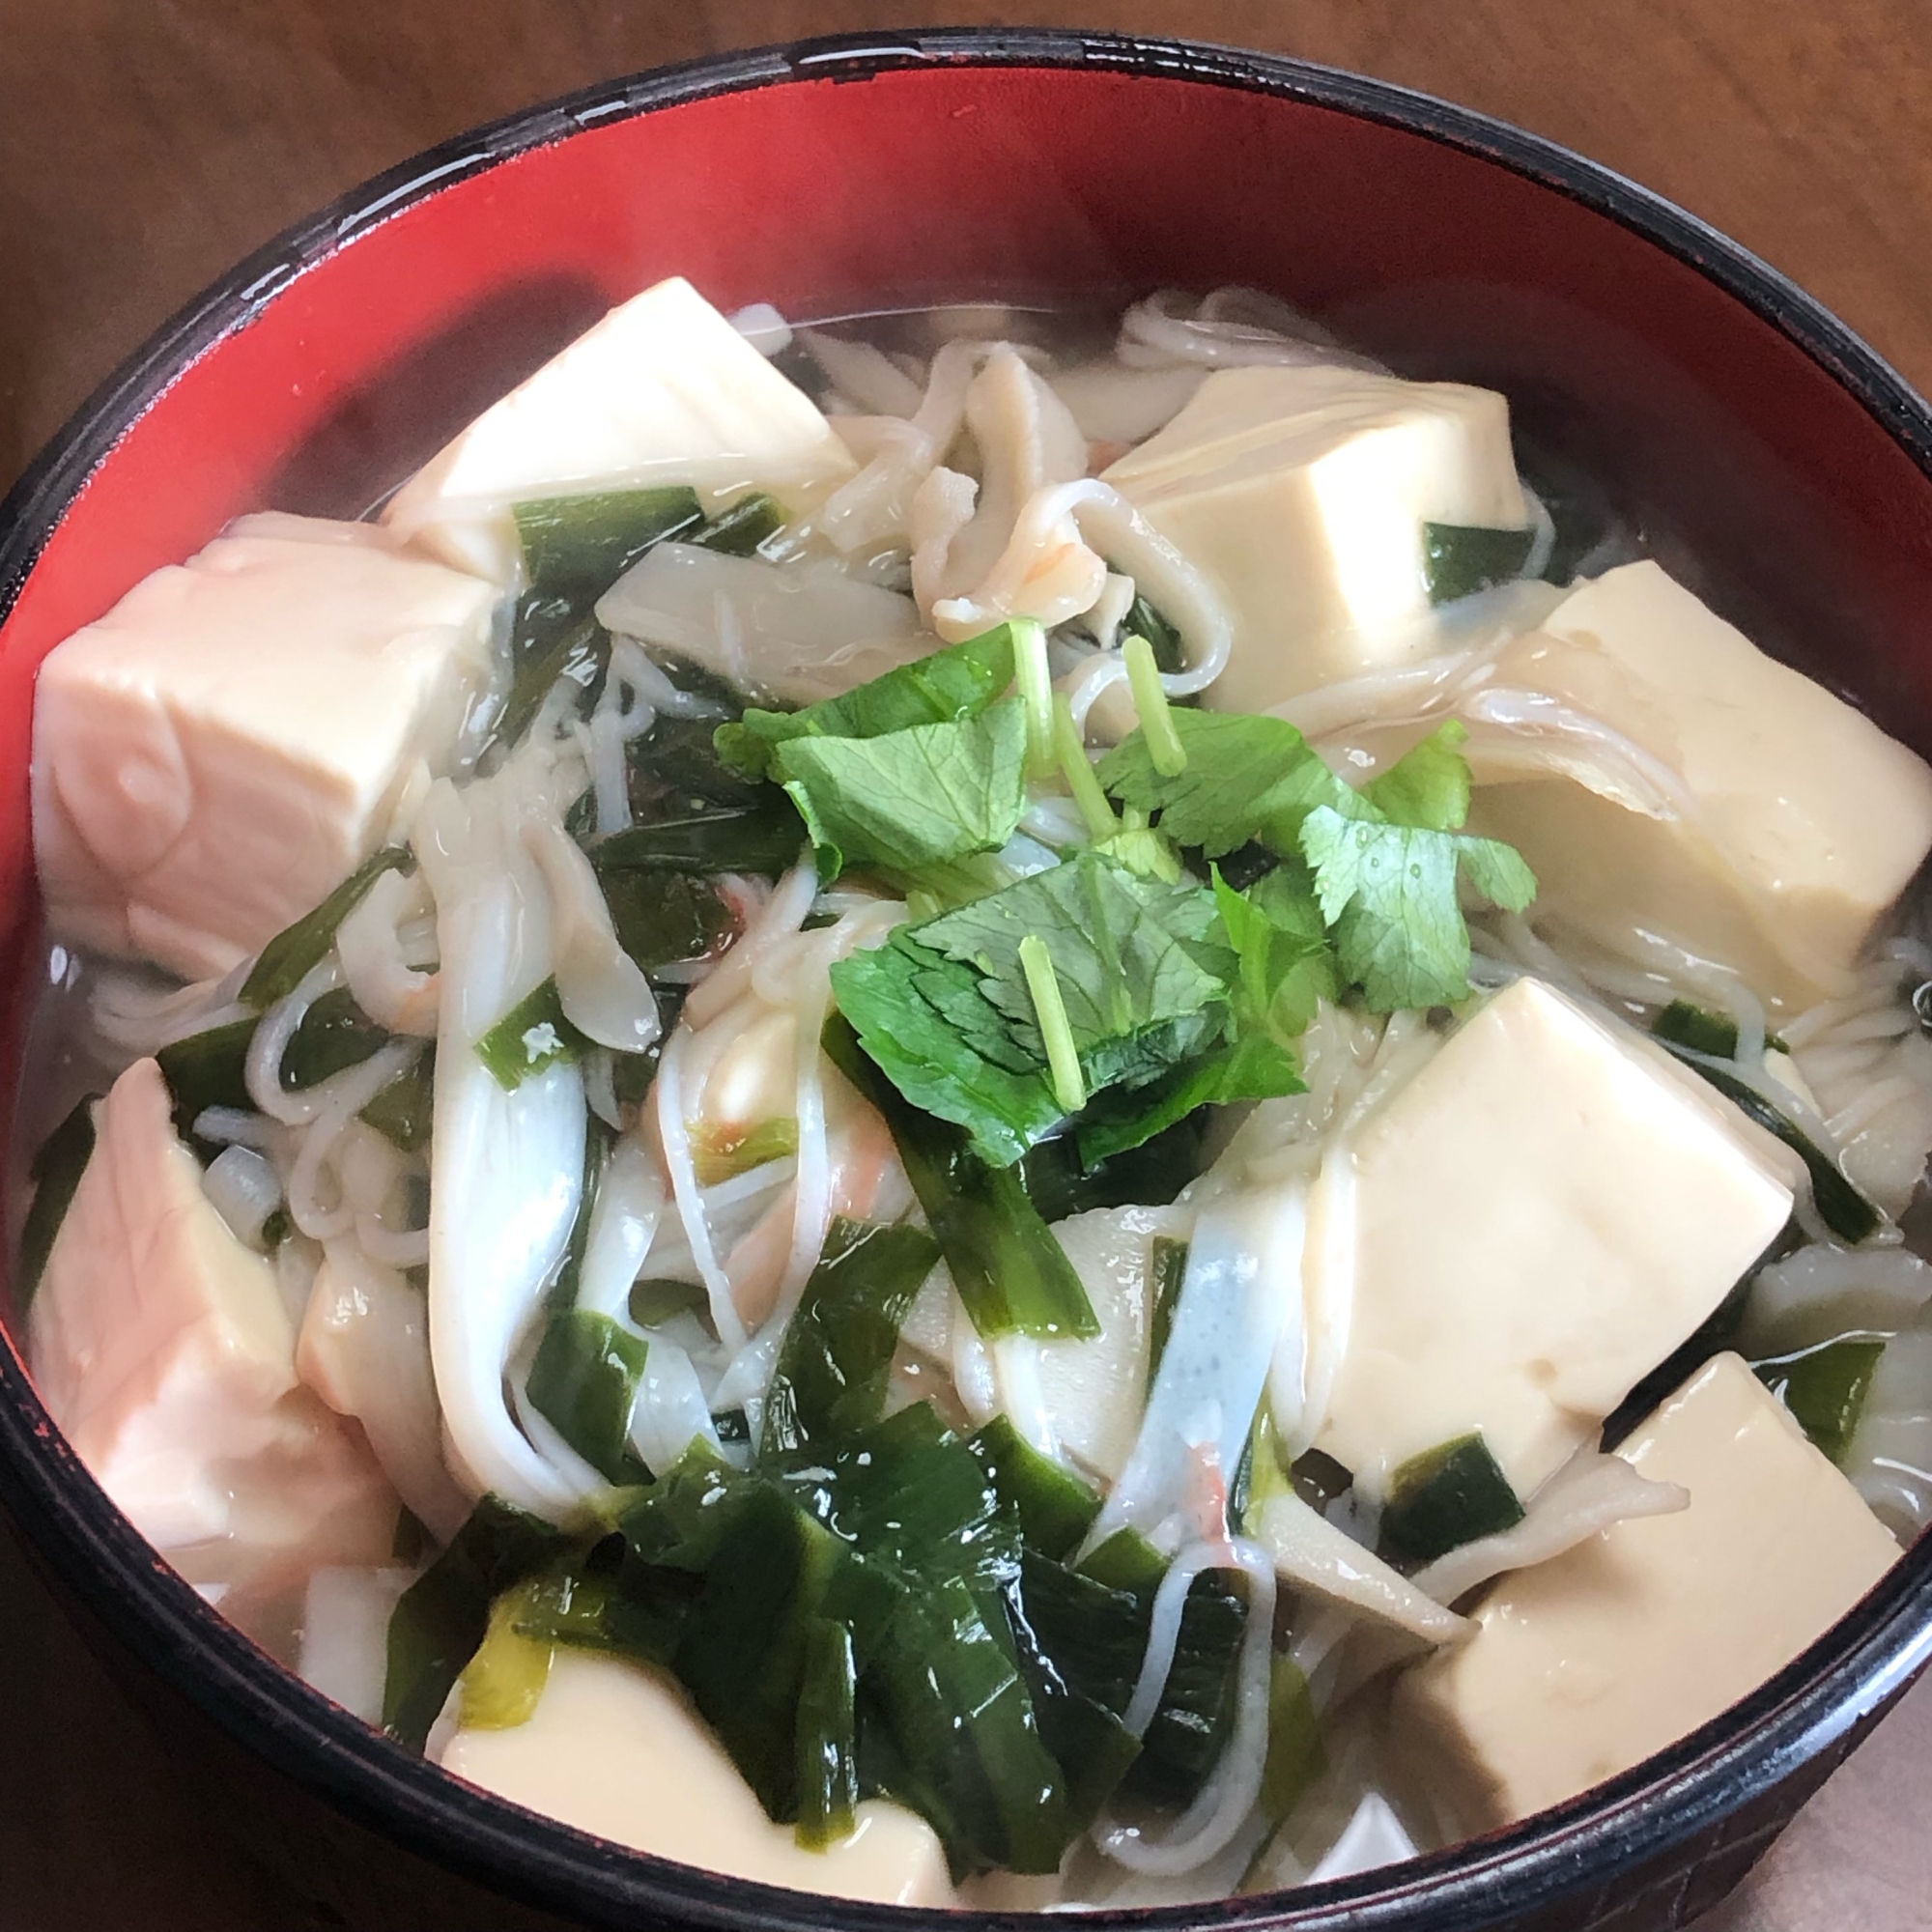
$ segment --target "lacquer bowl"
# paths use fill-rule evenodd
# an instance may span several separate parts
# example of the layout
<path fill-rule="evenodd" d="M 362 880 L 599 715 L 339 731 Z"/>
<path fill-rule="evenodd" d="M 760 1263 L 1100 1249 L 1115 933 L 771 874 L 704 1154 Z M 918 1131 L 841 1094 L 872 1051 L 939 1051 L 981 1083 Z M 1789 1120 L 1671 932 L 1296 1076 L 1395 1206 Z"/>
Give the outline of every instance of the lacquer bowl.
<path fill-rule="evenodd" d="M 726 309 L 757 299 L 818 318 L 966 297 L 1034 303 L 1243 282 L 1288 297 L 1402 370 L 1505 389 L 1521 442 L 1601 479 L 1679 574 L 1753 636 L 1852 696 L 1898 736 L 1932 752 L 1932 415 L 1904 384 L 1830 314 L 1731 242 L 1626 181 L 1542 140 L 1409 92 L 1290 61 L 1195 45 L 1054 33 L 950 32 L 812 43 L 710 60 L 612 84 L 476 131 L 382 177 L 244 263 L 168 326 L 82 410 L 0 509 L 0 870 L 13 1068 L 40 958 L 27 819 L 30 698 L 39 659 L 150 570 L 189 554 L 243 510 L 359 515 L 465 420 L 619 298 L 676 271 Z M 56 1590 L 219 1817 L 308 1901 L 318 1927 L 762 1926 L 908 1932 L 924 1915 L 775 1890 L 617 1850 L 464 1786 L 360 1725 L 256 1651 L 156 1557 L 78 1464 L 36 1397 L 14 1326 L 0 1332 L 0 1496 Z M 1932 1652 L 1932 1542 L 1921 1541 L 1861 1605 L 1776 1679 L 1663 1754 L 1547 1815 L 1394 1869 L 1276 1896 L 1100 1917 L 1152 1927 L 1660 1928 L 1683 1924 L 1725 1892 Z"/>

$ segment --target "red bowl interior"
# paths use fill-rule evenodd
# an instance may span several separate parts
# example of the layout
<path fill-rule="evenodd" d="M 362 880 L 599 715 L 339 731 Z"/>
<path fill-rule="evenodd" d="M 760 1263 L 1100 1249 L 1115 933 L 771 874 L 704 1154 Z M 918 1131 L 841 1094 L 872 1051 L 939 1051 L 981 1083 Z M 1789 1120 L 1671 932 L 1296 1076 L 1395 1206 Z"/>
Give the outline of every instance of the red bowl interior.
<path fill-rule="evenodd" d="M 45 539 L 0 631 L 0 895 L 17 941 L 33 902 L 26 781 L 32 679 L 43 653 L 155 567 L 187 554 L 238 513 L 264 506 L 355 515 L 403 476 L 459 423 L 611 303 L 665 274 L 685 273 L 721 307 L 769 299 L 790 314 L 831 314 L 948 298 L 1046 298 L 1245 282 L 1291 298 L 1412 372 L 1485 381 L 1510 391 L 1524 434 L 1606 478 L 1721 608 L 1864 701 L 1893 731 L 1932 748 L 1932 483 L 1870 401 L 1878 364 L 1833 369 L 1833 327 L 1765 273 L 1752 305 L 1700 270 L 1696 225 L 1629 195 L 1635 221 L 1602 212 L 1618 185 L 1577 168 L 1578 193 L 1530 178 L 1532 145 L 1445 113 L 1432 134 L 1306 98 L 1310 77 L 1275 63 L 1275 92 L 1196 77 L 1209 63 L 992 67 L 938 57 L 858 74 L 769 61 L 731 92 L 694 80 L 682 99 L 642 112 L 621 92 L 445 152 L 419 182 L 395 181 L 265 260 L 260 291 L 233 281 L 175 336 L 194 353 L 161 382 L 153 358 L 77 425 L 62 459 L 14 495 L 16 556 Z M 1755 267 L 1708 237 L 1733 284 Z M 1371 114 L 1429 114 L 1384 90 Z M 99 457 L 76 489 L 60 482 Z"/>

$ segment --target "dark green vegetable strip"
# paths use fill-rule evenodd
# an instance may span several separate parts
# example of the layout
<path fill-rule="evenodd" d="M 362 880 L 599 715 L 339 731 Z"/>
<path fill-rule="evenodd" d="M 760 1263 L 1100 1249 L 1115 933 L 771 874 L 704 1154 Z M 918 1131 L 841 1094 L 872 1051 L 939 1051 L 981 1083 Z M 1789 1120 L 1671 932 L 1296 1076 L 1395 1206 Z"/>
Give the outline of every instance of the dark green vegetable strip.
<path fill-rule="evenodd" d="M 390 1035 L 364 1014 L 345 986 L 324 994 L 313 1003 L 289 1042 L 281 1064 L 280 1083 L 285 1093 L 305 1089 L 370 1058 L 388 1041 Z"/>
<path fill-rule="evenodd" d="M 857 1756 L 856 1672 L 851 1636 L 844 1624 L 820 1618 L 808 1631 L 797 1716 L 797 1839 L 806 1848 L 817 1850 L 851 1834 L 859 1794 Z"/>
<path fill-rule="evenodd" d="M 1186 1241 L 1163 1236 L 1155 1236 L 1151 1246 L 1150 1350 L 1147 1384 L 1151 1393 L 1172 1327 L 1173 1320 L 1186 1273 L 1190 1246 Z"/>
<path fill-rule="evenodd" d="M 1480 1537 L 1501 1533 L 1523 1520 L 1522 1506 L 1479 1432 L 1473 1432 L 1408 1459 L 1392 1475 L 1381 1520 L 1381 1538 L 1398 1555 L 1423 1564 Z"/>
<path fill-rule="evenodd" d="M 679 1313 L 703 1308 L 707 1294 L 701 1284 L 647 1276 L 634 1284 L 629 1294 L 629 1311 L 634 1321 L 644 1327 L 656 1326 Z"/>
<path fill-rule="evenodd" d="M 1179 631 L 1149 599 L 1137 592 L 1118 634 L 1122 639 L 1131 636 L 1142 636 L 1151 646 L 1156 669 L 1165 674 L 1178 674 L 1186 668 L 1185 651 Z"/>
<path fill-rule="evenodd" d="M 647 1344 L 602 1313 L 572 1307 L 555 1313 L 548 1323 L 529 1373 L 527 1390 L 531 1404 L 547 1417 L 571 1447 L 613 1485 L 639 1479 L 643 1471 L 627 1445 L 630 1419 L 647 1356 Z"/>
<path fill-rule="evenodd" d="M 412 870 L 414 863 L 412 855 L 403 847 L 384 847 L 369 858 L 312 911 L 267 942 L 240 991 L 240 1002 L 261 1010 L 292 993 L 307 973 L 327 956 L 341 923 L 383 873 L 394 869 Z"/>
<path fill-rule="evenodd" d="M 511 1092 L 532 1075 L 556 1061 L 577 1059 L 588 1042 L 564 1014 L 554 980 L 549 978 L 518 1003 L 475 1042 L 475 1052 L 501 1087 Z"/>
<path fill-rule="evenodd" d="M 1039 1453 L 1020 1435 L 1008 1415 L 998 1413 L 972 1436 L 970 1445 L 982 1463 L 1002 1504 L 1017 1518 L 1025 1544 L 1050 1558 L 1065 1558 L 1080 1541 L 1099 1512 L 1100 1496 L 1068 1469 Z"/>
<path fill-rule="evenodd" d="M 245 1081 L 246 1057 L 258 1022 L 242 1018 L 158 1048 L 156 1058 L 174 1102 L 173 1119 L 177 1132 L 188 1140 L 194 1122 L 206 1108 L 214 1106 L 253 1111 Z"/>
<path fill-rule="evenodd" d="M 1022 1159 L 1022 1175 L 1029 1195 L 1048 1224 L 1094 1208 L 1131 1205 L 1165 1206 L 1203 1170 L 1202 1129 L 1194 1118 L 1186 1118 L 1127 1151 L 1083 1162 L 1078 1129 L 1037 1143 Z"/>
<path fill-rule="evenodd" d="M 664 819 L 610 835 L 592 847 L 593 863 L 601 875 L 629 867 L 645 867 L 707 875 L 728 872 L 777 877 L 797 863 L 806 838 L 791 802 L 774 786 L 757 806 L 735 810 L 721 810 Z"/>
<path fill-rule="evenodd" d="M 435 1056 L 435 1043 L 429 1042 L 412 1066 L 383 1090 L 362 1109 L 359 1117 L 406 1152 L 418 1152 L 428 1146 L 432 1128 Z"/>
<path fill-rule="evenodd" d="M 877 1422 L 883 1413 L 891 1366 L 903 1318 L 939 1257 L 939 1245 L 925 1233 L 908 1226 L 880 1226 L 838 1219 L 834 1221 L 819 1260 L 787 1324 L 767 1399 L 762 1447 L 765 1457 L 785 1456 L 811 1443 L 850 1436 Z"/>
<path fill-rule="evenodd" d="M 15 1310 L 23 1315 L 38 1286 L 55 1239 L 96 1144 L 96 1131 L 92 1108 L 102 1096 L 92 1093 L 82 1097 L 44 1140 L 33 1157 L 29 1172 L 36 1188 L 23 1227 L 15 1287 Z"/>
<path fill-rule="evenodd" d="M 1830 1230 L 1854 1246 L 1877 1231 L 1881 1218 L 1876 1208 L 1847 1179 L 1835 1162 L 1787 1117 L 1740 1077 L 1700 1051 L 1682 1046 L 1661 1035 L 1661 1043 L 1675 1053 L 1751 1120 L 1797 1153 L 1807 1169 L 1818 1212 Z"/>
<path fill-rule="evenodd" d="M 562 1531 L 493 1496 L 486 1496 L 428 1571 L 403 1595 L 389 1620 L 383 1724 L 386 1734 L 420 1751 L 457 1678 L 482 1642 L 495 1598 L 563 1553 L 574 1541 Z"/>
<path fill-rule="evenodd" d="M 1753 1363 L 1754 1373 L 1786 1407 L 1815 1445 L 1833 1462 L 1841 1464 L 1863 1413 L 1872 1378 L 1887 1344 L 1881 1336 L 1844 1337 L 1804 1351 Z"/>
<path fill-rule="evenodd" d="M 702 958 L 716 950 L 736 930 L 736 914 L 711 881 L 666 867 L 601 868 L 598 877 L 619 945 L 646 974 L 665 964 Z"/>
<path fill-rule="evenodd" d="M 1514 580 L 1521 574 L 1534 542 L 1534 530 L 1423 523 L 1424 573 L 1432 604 L 1442 605 Z"/>
<path fill-rule="evenodd" d="M 659 541 L 692 530 L 703 522 L 696 494 L 684 485 L 532 499 L 513 506 L 530 586 L 539 594 L 596 598 Z"/>
<path fill-rule="evenodd" d="M 841 1014 L 829 1019 L 822 1038 L 835 1065 L 882 1114 L 962 1300 L 980 1334 L 989 1339 L 1016 1333 L 1044 1338 L 1092 1339 L 1100 1329 L 1084 1288 L 1059 1242 L 1029 1198 L 1018 1167 L 993 1168 L 973 1152 L 962 1130 L 910 1106 L 862 1048 Z"/>
<path fill-rule="evenodd" d="M 492 746 L 514 745 L 529 727 L 550 693 L 559 680 L 567 680 L 580 689 L 582 708 L 588 709 L 601 691 L 610 661 L 610 636 L 592 618 L 584 617 L 572 625 L 539 654 L 518 668 L 503 711 L 491 733 Z"/>
<path fill-rule="evenodd" d="M 783 506 L 766 493 L 754 492 L 740 498 L 696 529 L 682 536 L 681 540 L 694 546 L 734 555 L 747 556 L 753 554 L 763 543 L 782 527 L 787 518 Z"/>
<path fill-rule="evenodd" d="M 1674 1000 L 1652 1020 L 1652 1034 L 1667 1043 L 1684 1046 L 1720 1059 L 1736 1061 L 1738 1046 L 1738 1030 L 1735 1020 L 1683 1000 Z M 1784 1051 L 1784 1042 L 1776 1036 L 1767 1034 L 1765 1043 L 1768 1049 Z"/>
<path fill-rule="evenodd" d="M 1073 1571 L 1030 1557 L 1024 1565 L 1023 1608 L 1027 1622 L 1069 1687 L 1118 1715 L 1125 1712 L 1144 1659 L 1154 1599 L 1167 1563 L 1131 1530 L 1118 1532 Z M 1183 1606 L 1174 1662 L 1164 1693 L 1123 1787 L 1129 1794 L 1153 1802 L 1184 1804 L 1192 1800 L 1218 1761 L 1232 1723 L 1238 1678 L 1238 1654 L 1246 1614 L 1242 1602 L 1210 1574 L 1197 1578 Z"/>

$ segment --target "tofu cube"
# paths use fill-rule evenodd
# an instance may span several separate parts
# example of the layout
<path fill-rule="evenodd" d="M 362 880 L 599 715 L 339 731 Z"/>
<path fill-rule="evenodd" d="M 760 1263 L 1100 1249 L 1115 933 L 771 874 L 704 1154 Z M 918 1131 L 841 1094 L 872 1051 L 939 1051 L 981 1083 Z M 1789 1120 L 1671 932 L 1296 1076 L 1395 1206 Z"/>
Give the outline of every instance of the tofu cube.
<path fill-rule="evenodd" d="M 1412 1667 L 1396 1690 L 1392 1733 L 1439 1777 L 1466 1830 L 1497 1828 L 1571 1798 L 1673 1744 L 1775 1675 L 1849 1610 L 1899 1557 L 1900 1549 L 1843 1477 L 1734 1353 L 1715 1356 L 1617 1451 L 1645 1477 L 1689 1489 L 1688 1510 L 1621 1522 L 1550 1561 L 1503 1578 L 1474 1612 L 1474 1635 Z"/>
<path fill-rule="evenodd" d="M 1359 1129 L 1354 1143 L 1356 1223 L 1352 1314 L 1319 1446 L 1352 1470 L 1363 1492 L 1378 1497 L 1406 1460 L 1478 1429 L 1520 1498 L 1528 1495 L 1596 1431 L 1633 1386 L 1699 1325 L 1783 1226 L 1791 1209 L 1796 1163 L 1724 1100 L 1640 1037 L 1620 1035 L 1544 983 L 1525 978 L 1497 994 Z"/>
<path fill-rule="evenodd" d="M 1353 367 L 1239 367 L 1211 373 L 1168 425 L 1103 473 L 1155 528 L 1217 584 L 1235 623 L 1232 661 L 1203 698 L 1211 708 L 1258 712 L 1324 684 L 1420 658 L 1435 648 L 1425 572 L 1424 523 L 1523 528 L 1529 516 L 1512 455 L 1506 400 L 1494 392 L 1458 384 L 1413 383 Z"/>
<path fill-rule="evenodd" d="M 156 1062 L 147 1058 L 127 1068 L 96 1110 L 97 1145 L 55 1240 L 27 1321 L 32 1367 L 42 1397 L 81 1461 L 131 1522 L 186 1577 L 246 1624 L 245 1605 L 260 1606 L 325 1564 L 375 1564 L 388 1555 L 399 1505 L 357 1427 L 336 1416 L 296 1379 L 296 1331 L 270 1263 L 237 1239 L 203 1192 L 200 1166 L 173 1130 L 168 1092 Z"/>
<path fill-rule="evenodd" d="M 1758 992 L 1785 1009 L 1846 993 L 1859 952 L 1932 847 L 1932 774 L 1923 761 L 1825 688 L 1769 657 L 1649 560 L 1612 570 L 1573 591 L 1513 653 L 1500 677 L 1602 721 L 1681 780 L 1685 809 L 1654 816 L 1575 776 L 1478 784 L 1471 827 L 1517 844 L 1539 876 L 1539 915 L 1615 952 L 1628 946 L 1633 926 L 1662 934 L 1695 953 L 1735 964 Z M 1480 736 L 1470 746 L 1476 779 L 1489 777 Z"/>
<path fill-rule="evenodd" d="M 792 1827 L 773 1824 L 723 1747 L 671 1681 L 642 1665 L 558 1649 L 534 1715 L 512 1729 L 459 1729 L 443 1750 L 442 1769 L 486 1790 L 611 1842 L 717 1872 L 834 1896 L 935 1908 L 955 1904 L 942 1847 L 923 1818 L 878 1798 L 860 1802 L 853 1834 L 818 1853 L 798 1846 Z"/>
<path fill-rule="evenodd" d="M 104 616 L 58 645 L 40 669 L 35 710 L 32 784 L 36 857 L 54 937 L 117 956 L 146 957 L 189 980 L 221 976 L 319 901 L 384 839 L 407 781 L 448 758 L 467 707 L 485 674 L 495 590 L 478 579 L 399 552 L 374 527 L 276 517 L 245 520 L 185 563 L 149 576 Z"/>
<path fill-rule="evenodd" d="M 384 513 L 388 526 L 438 556 L 509 585 L 520 575 L 521 552 L 509 506 L 520 500 L 683 482 L 714 496 L 753 484 L 784 495 L 841 482 L 857 468 L 841 440 L 815 405 L 684 279 L 673 276 L 618 306 L 471 423 L 401 488 Z"/>

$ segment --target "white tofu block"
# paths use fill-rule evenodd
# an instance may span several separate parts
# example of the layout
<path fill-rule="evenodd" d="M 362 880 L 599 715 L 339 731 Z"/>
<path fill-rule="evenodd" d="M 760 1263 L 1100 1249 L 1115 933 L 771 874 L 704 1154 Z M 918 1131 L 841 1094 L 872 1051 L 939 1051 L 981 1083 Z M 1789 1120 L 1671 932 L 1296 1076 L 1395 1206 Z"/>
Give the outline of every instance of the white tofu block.
<path fill-rule="evenodd" d="M 1235 625 L 1230 666 L 1203 696 L 1213 709 L 1259 712 L 1321 685 L 1418 659 L 1436 647 L 1425 575 L 1423 523 L 1523 528 L 1529 516 L 1512 455 L 1506 400 L 1495 392 L 1451 384 L 1418 384 L 1351 367 L 1236 368 L 1213 372 L 1167 426 L 1104 471 L 1105 478 L 1222 591 Z"/>
<path fill-rule="evenodd" d="M 498 1730 L 459 1729 L 442 1753 L 442 1769 L 504 1799 L 617 1844 L 716 1872 L 832 1896 L 944 1908 L 955 1903 L 940 1841 L 923 1819 L 892 1803 L 869 1798 L 857 1805 L 855 1833 L 820 1853 L 799 1847 L 791 1827 L 772 1823 L 722 1747 L 672 1682 L 642 1665 L 558 1649 L 535 1714 L 520 1727 Z"/>
<path fill-rule="evenodd" d="M 321 1565 L 378 1563 L 388 1555 L 399 1505 L 357 1427 L 336 1416 L 296 1379 L 296 1332 L 270 1264 L 232 1235 L 203 1191 L 199 1163 L 173 1132 L 167 1090 L 156 1061 L 145 1059 L 124 1071 L 97 1111 L 97 1143 L 50 1253 L 28 1321 L 32 1367 L 43 1399 L 82 1462 L 136 1527 L 184 1574 L 233 1611 L 295 1585 Z"/>
<path fill-rule="evenodd" d="M 1617 1451 L 1646 1478 L 1684 1485 L 1691 1497 L 1687 1511 L 1620 1522 L 1559 1557 L 1503 1579 L 1474 1612 L 1475 1634 L 1412 1668 L 1396 1692 L 1391 1733 L 1437 1775 L 1466 1829 L 1498 1827 L 1566 1800 L 1662 1750 L 1754 1690 L 1826 1632 L 1896 1562 L 1901 1550 L 1842 1476 L 1734 1353 L 1709 1362 Z"/>
<path fill-rule="evenodd" d="M 146 957 L 190 980 L 222 975 L 320 900 L 384 839 L 404 786 L 421 766 L 446 761 L 467 708 L 486 670 L 494 590 L 480 580 L 398 552 L 376 528 L 280 517 L 244 520 L 184 565 L 159 569 L 47 656 L 37 682 L 32 780 L 36 855 L 51 928 L 59 940 L 121 956 Z"/>
<path fill-rule="evenodd" d="M 1633 1386 L 1697 1327 L 1787 1221 L 1797 1167 L 1785 1151 L 1646 1040 L 1618 1034 L 1542 982 L 1522 979 L 1493 997 L 1361 1129 L 1355 1142 L 1356 1236 L 1352 1314 L 1319 1446 L 1350 1468 L 1372 1498 L 1406 1459 L 1478 1429 L 1520 1497 L 1526 1497 L 1594 1433 Z"/>
<path fill-rule="evenodd" d="M 1688 810 L 1653 817 L 1580 776 L 1479 784 L 1471 825 L 1518 845 L 1539 876 L 1538 913 L 1615 952 L 1627 948 L 1634 924 L 1738 968 L 1759 993 L 1788 1007 L 1844 994 L 1859 952 L 1932 846 L 1932 773 L 1920 759 L 1826 689 L 1769 657 L 1649 560 L 1617 568 L 1572 592 L 1512 654 L 1504 681 L 1539 693 L 1621 733 L 1680 780 Z M 1481 737 L 1471 747 L 1477 780 L 1505 776 L 1484 760 Z"/>
<path fill-rule="evenodd" d="M 509 505 L 534 498 L 681 482 L 717 495 L 753 484 L 779 494 L 840 482 L 857 467 L 818 408 L 683 278 L 673 276 L 621 304 L 472 422 L 397 492 L 384 514 L 389 526 L 433 554 L 508 585 L 521 571 L 521 553 Z"/>

